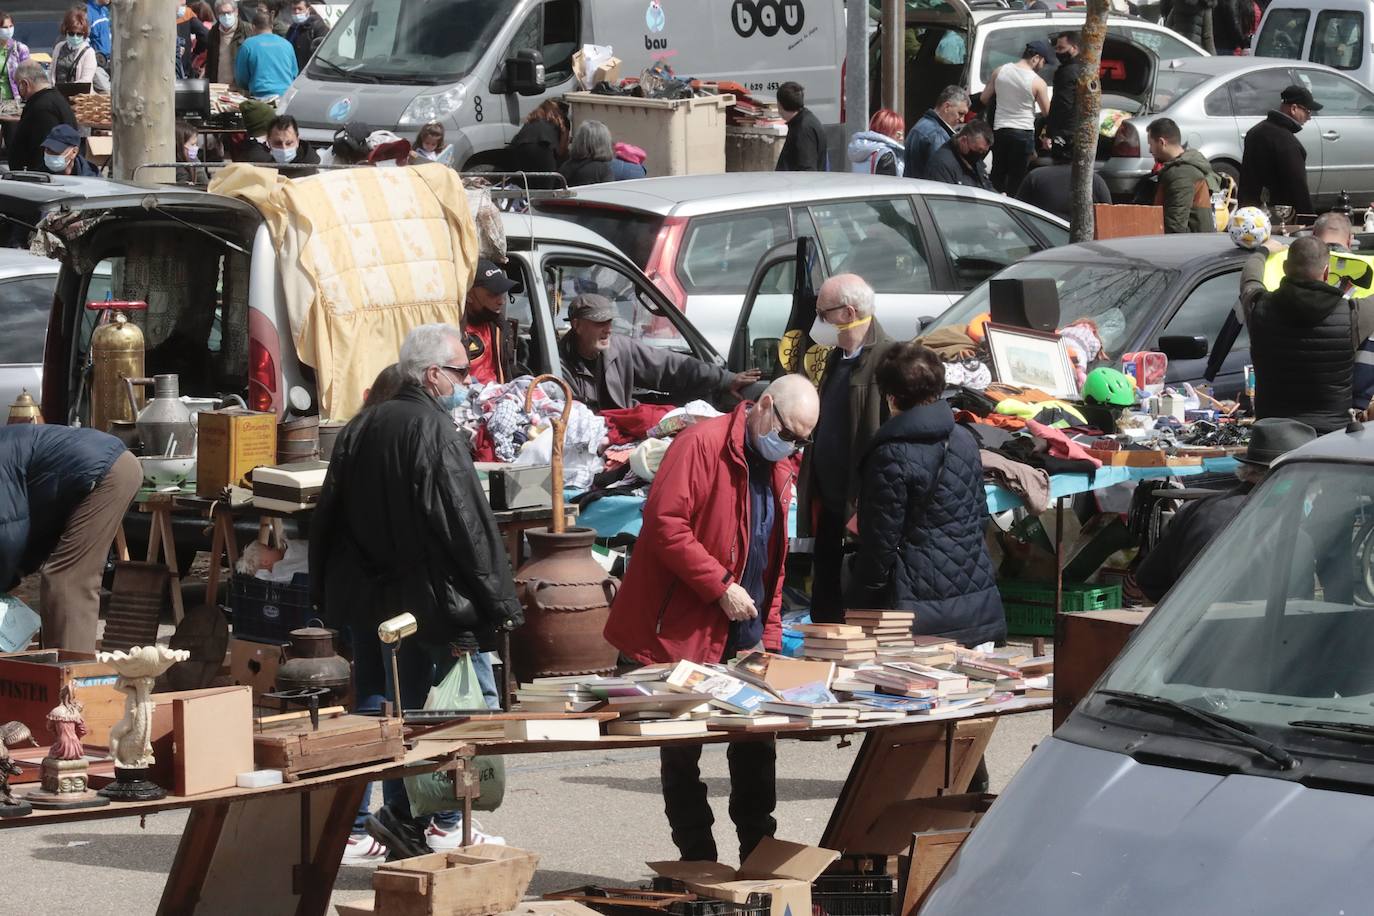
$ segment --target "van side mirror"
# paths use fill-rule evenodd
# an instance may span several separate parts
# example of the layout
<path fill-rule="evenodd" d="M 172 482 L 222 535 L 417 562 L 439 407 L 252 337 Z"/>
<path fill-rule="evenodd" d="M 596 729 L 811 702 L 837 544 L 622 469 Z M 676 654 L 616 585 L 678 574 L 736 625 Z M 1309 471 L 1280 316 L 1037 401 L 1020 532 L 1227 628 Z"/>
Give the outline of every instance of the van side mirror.
<path fill-rule="evenodd" d="M 1157 349 L 1165 355 L 1171 361 L 1202 359 L 1208 356 L 1210 349 L 1210 345 L 1207 337 L 1200 335 L 1169 335 L 1160 337 Z"/>
<path fill-rule="evenodd" d="M 545 70 L 541 52 L 530 49 L 522 49 L 504 62 L 506 92 L 514 92 L 524 96 L 537 95 L 545 91 Z"/>

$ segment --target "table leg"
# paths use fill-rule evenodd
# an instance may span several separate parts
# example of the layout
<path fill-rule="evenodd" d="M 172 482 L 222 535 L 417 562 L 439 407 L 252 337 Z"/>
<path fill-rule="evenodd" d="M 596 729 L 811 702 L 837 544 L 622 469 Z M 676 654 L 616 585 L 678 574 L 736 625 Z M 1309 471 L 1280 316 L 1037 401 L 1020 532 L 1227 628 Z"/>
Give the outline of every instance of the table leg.
<path fill-rule="evenodd" d="M 152 520 L 160 533 L 160 543 L 165 563 L 170 573 L 170 586 L 175 624 L 180 624 L 185 615 L 183 594 L 181 588 L 181 575 L 176 556 L 175 543 L 170 512 L 164 509 L 156 509 Z"/>
<path fill-rule="evenodd" d="M 1064 524 L 1064 496 L 1056 498 L 1056 520 L 1055 543 L 1056 566 L 1055 601 L 1054 609 L 1056 621 L 1062 612 L 1063 604 L 1063 580 L 1064 558 L 1063 528 Z"/>
<path fill-rule="evenodd" d="M 130 560 L 130 555 L 124 530 L 122 524 L 116 529 L 115 542 L 116 557 L 118 561 L 126 562 Z"/>
<path fill-rule="evenodd" d="M 212 526 L 211 563 L 207 581 L 206 603 L 212 605 L 218 601 L 219 585 L 222 573 L 221 560 L 222 554 L 231 574 L 238 561 L 236 541 L 232 525 L 232 519 L 228 512 L 216 508 L 212 513 Z"/>

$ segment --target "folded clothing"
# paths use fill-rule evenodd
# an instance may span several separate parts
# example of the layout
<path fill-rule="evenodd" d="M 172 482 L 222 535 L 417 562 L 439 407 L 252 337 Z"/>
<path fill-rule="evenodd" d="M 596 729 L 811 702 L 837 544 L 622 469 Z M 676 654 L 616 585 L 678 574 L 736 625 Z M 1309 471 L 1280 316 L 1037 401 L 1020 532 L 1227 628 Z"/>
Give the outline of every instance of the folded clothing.
<path fill-rule="evenodd" d="M 647 404 L 640 404 L 631 408 L 609 409 L 599 412 L 607 425 L 607 435 L 612 446 L 638 442 L 649 437 L 649 431 L 674 409 L 671 405 Z"/>
<path fill-rule="evenodd" d="M 1039 514 L 1048 508 L 1050 500 L 1050 481 L 1048 472 L 1011 459 L 1001 452 L 982 449 L 980 455 L 985 480 L 998 485 L 1021 497 L 1027 508 L 1032 514 Z"/>

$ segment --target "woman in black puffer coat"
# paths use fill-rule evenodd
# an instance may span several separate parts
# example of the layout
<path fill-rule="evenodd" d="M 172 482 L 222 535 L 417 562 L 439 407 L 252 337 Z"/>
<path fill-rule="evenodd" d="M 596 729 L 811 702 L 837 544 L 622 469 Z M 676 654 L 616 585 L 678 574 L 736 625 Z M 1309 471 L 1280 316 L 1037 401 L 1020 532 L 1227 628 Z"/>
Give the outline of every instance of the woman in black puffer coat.
<path fill-rule="evenodd" d="M 1007 634 L 1004 611 L 984 539 L 987 511 L 978 446 L 972 434 L 955 426 L 951 406 L 940 397 L 944 387 L 944 366 L 933 351 L 913 341 L 893 346 L 878 363 L 875 377 L 893 416 L 879 428 L 863 460 L 858 519 L 860 542 L 848 606 L 914 610 L 916 634 L 945 636 L 969 647 L 988 641 L 1003 642 Z"/>

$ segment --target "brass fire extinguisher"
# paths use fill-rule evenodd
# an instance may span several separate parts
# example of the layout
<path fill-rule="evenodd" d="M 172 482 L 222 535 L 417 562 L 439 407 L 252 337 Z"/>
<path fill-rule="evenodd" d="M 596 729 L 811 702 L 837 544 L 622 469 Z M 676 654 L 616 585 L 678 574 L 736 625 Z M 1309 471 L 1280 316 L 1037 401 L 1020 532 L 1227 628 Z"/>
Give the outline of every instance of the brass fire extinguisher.
<path fill-rule="evenodd" d="M 92 376 L 90 404 L 90 427 L 105 432 L 109 431 L 111 420 L 135 421 L 136 414 L 123 379 L 144 377 L 145 373 L 144 333 L 129 319 L 128 311 L 146 311 L 148 305 L 142 301 L 98 301 L 87 303 L 87 309 L 94 311 L 113 311 L 113 315 L 93 331 L 91 342 Z M 137 407 L 141 409 L 145 398 L 140 389 L 136 388 Z"/>

